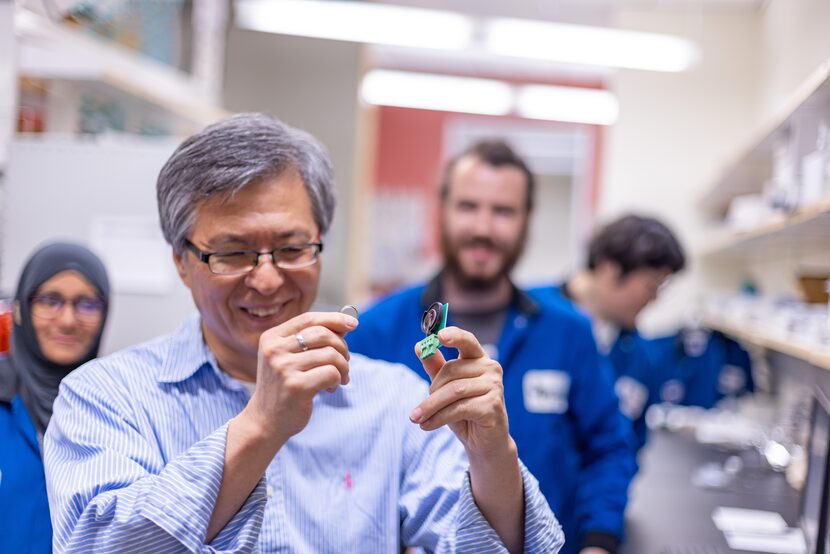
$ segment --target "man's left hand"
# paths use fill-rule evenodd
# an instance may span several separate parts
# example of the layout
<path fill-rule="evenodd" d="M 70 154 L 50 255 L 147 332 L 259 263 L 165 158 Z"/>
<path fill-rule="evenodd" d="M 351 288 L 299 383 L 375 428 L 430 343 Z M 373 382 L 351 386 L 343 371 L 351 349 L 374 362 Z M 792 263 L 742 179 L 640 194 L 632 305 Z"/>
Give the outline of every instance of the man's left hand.
<path fill-rule="evenodd" d="M 580 554 L 609 554 L 608 551 L 603 548 L 597 547 L 588 547 L 580 550 Z"/>
<path fill-rule="evenodd" d="M 515 457 L 515 446 L 508 432 L 508 420 L 504 401 L 503 372 L 499 363 L 489 358 L 473 334 L 456 327 L 447 327 L 438 332 L 438 337 L 442 345 L 459 350 L 459 358 L 447 362 L 440 351 L 421 363 L 432 380 L 429 396 L 411 412 L 410 419 L 424 430 L 433 430 L 447 424 L 461 441 L 470 457 L 499 457 L 511 452 Z"/>
<path fill-rule="evenodd" d="M 439 350 L 421 363 L 432 380 L 429 396 L 411 412 L 410 418 L 425 430 L 433 430 L 447 424 L 464 446 L 470 463 L 470 487 L 477 506 L 511 553 L 522 552 L 524 540 L 524 501 L 523 484 L 515 443 L 509 435 L 501 365 L 488 357 L 473 334 L 455 327 L 447 327 L 437 333 L 442 345 L 457 349 L 459 353 L 458 359 L 447 362 Z"/>

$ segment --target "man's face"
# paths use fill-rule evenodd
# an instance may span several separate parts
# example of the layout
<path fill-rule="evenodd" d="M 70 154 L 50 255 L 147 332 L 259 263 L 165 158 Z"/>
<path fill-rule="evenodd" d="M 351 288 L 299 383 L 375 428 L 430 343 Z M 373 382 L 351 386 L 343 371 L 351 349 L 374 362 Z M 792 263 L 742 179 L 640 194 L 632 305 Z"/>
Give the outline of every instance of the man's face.
<path fill-rule="evenodd" d="M 669 268 L 643 268 L 634 270 L 623 276 L 620 275 L 620 268 L 618 264 L 608 261 L 600 261 L 595 269 L 597 302 L 600 316 L 617 325 L 624 328 L 634 328 L 638 314 L 651 302 L 656 299 L 660 290 L 672 273 Z"/>
<path fill-rule="evenodd" d="M 232 363 L 243 369 L 256 363 L 258 344 L 261 333 L 308 310 L 315 298 L 319 280 L 320 262 L 302 269 L 285 270 L 278 268 L 264 257 L 253 270 L 246 274 L 225 276 L 215 274 L 191 252 L 186 250 L 181 254 L 173 254 L 181 279 L 190 290 L 202 317 L 205 340 L 221 363 Z M 246 250 L 268 252 L 280 247 L 318 241 L 319 231 L 314 219 L 310 200 L 300 177 L 295 171 L 287 171 L 278 177 L 256 184 L 248 185 L 230 198 L 211 197 L 197 206 L 195 223 L 188 239 L 200 250 L 207 253 Z"/>
<path fill-rule="evenodd" d="M 447 196 L 442 207 L 441 238 L 445 267 L 459 282 L 461 286 L 469 288 L 489 288 L 508 276 L 521 254 L 524 244 L 528 220 L 526 196 L 528 192 L 526 178 L 521 170 L 512 166 L 494 167 L 473 156 L 459 159 L 451 176 Z"/>

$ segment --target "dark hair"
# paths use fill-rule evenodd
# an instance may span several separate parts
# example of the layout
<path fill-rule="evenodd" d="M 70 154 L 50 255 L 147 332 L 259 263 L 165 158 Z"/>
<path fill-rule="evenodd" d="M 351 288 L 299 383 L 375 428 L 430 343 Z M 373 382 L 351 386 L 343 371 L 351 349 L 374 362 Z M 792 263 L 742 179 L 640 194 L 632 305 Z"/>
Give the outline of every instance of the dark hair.
<path fill-rule="evenodd" d="M 532 210 L 535 184 L 535 179 L 524 160 L 505 142 L 501 140 L 483 140 L 474 144 L 449 161 L 444 170 L 440 185 L 441 198 L 445 199 L 449 193 L 450 180 L 455 167 L 460 159 L 467 157 L 475 157 L 493 167 L 511 166 L 517 168 L 525 175 L 527 186 L 526 208 L 528 212 Z"/>
<path fill-rule="evenodd" d="M 588 268 L 593 271 L 601 260 L 614 262 L 620 266 L 621 276 L 625 276 L 632 271 L 644 268 L 669 268 L 673 274 L 679 272 L 685 265 L 685 256 L 682 246 L 669 228 L 657 219 L 632 215 L 626 215 L 602 228 L 590 242 L 588 254 Z"/>
<path fill-rule="evenodd" d="M 230 196 L 248 185 L 281 175 L 285 170 L 294 169 L 299 173 L 311 201 L 314 218 L 322 235 L 326 233 L 332 220 L 335 206 L 335 195 L 332 168 L 322 145 L 308 133 L 291 127 L 275 118 L 256 113 L 240 113 L 207 127 L 184 141 L 175 151 L 160 172 L 157 183 L 157 196 L 160 221 L 164 237 L 176 252 L 182 252 L 196 217 L 196 208 L 200 202 L 214 195 Z"/>

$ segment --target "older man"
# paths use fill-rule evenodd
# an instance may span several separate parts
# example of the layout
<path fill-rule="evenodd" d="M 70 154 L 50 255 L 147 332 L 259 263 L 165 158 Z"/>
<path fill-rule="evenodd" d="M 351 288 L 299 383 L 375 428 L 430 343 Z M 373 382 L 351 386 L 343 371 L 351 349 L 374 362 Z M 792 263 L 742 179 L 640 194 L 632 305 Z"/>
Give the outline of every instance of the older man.
<path fill-rule="evenodd" d="M 334 211 L 333 183 L 329 163 L 318 143 L 308 135 L 262 115 L 242 114 L 210 127 L 182 143 L 161 171 L 158 182 L 159 217 L 181 279 L 191 291 L 199 313 L 170 335 L 90 363 L 64 381 L 46 438 L 46 469 L 57 551 L 138 551 L 398 552 L 402 543 L 447 552 L 557 552 L 563 535 L 532 477 L 519 462 L 506 420 L 500 366 L 488 358 L 473 335 L 455 327 L 442 330 L 441 340 L 461 353 L 459 360 L 445 363 L 441 355 L 430 358 L 424 369 L 434 378 L 430 390 L 408 369 L 349 354 L 343 337 L 359 323 L 346 314 L 308 312 L 317 290 L 323 241 Z"/>

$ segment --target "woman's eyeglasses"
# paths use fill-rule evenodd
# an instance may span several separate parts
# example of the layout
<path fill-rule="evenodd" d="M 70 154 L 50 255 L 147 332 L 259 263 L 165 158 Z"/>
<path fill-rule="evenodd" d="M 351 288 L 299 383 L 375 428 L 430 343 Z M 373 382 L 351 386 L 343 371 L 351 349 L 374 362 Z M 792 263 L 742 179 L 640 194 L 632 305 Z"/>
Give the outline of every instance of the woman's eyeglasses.
<path fill-rule="evenodd" d="M 36 295 L 31 298 L 31 314 L 35 317 L 48 320 L 53 319 L 61 313 L 66 304 L 70 304 L 76 317 L 83 322 L 97 322 L 102 316 L 105 306 L 105 302 L 99 298 L 83 296 L 70 300 L 66 299 L 58 294 L 44 294 L 42 295 Z"/>

